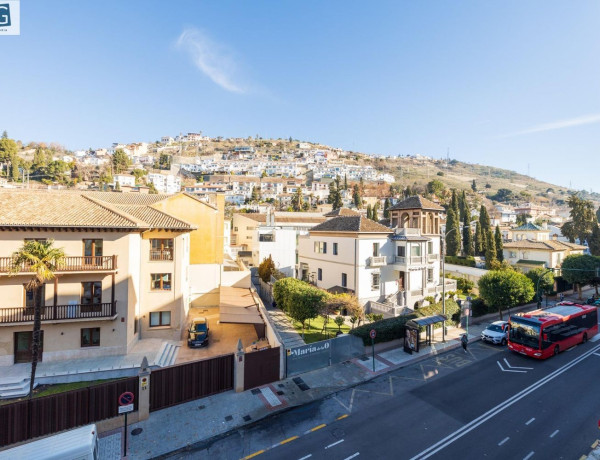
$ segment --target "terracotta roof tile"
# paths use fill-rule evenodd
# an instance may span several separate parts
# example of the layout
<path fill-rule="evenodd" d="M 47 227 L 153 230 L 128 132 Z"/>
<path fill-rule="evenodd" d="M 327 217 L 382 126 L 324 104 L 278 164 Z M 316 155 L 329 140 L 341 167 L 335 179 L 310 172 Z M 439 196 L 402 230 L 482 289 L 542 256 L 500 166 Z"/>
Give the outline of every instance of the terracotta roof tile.
<path fill-rule="evenodd" d="M 314 227 L 309 231 L 314 232 L 323 231 L 336 232 L 355 232 L 378 233 L 392 233 L 392 229 L 384 226 L 370 219 L 359 215 L 360 216 L 341 216 L 332 218 Z"/>
<path fill-rule="evenodd" d="M 586 248 L 580 245 L 552 240 L 537 241 L 526 239 L 528 240 L 523 240 L 504 243 L 503 248 L 528 249 L 534 249 L 554 251 L 571 250 L 582 250 Z"/>
<path fill-rule="evenodd" d="M 416 209 L 421 209 L 441 211 L 445 211 L 445 209 L 441 206 L 419 195 L 411 196 L 389 208 L 389 210 Z"/>
<path fill-rule="evenodd" d="M 348 208 L 340 207 L 342 208 L 337 208 L 324 214 L 325 217 L 329 217 L 348 216 L 357 216 L 361 214 L 357 212 Z"/>

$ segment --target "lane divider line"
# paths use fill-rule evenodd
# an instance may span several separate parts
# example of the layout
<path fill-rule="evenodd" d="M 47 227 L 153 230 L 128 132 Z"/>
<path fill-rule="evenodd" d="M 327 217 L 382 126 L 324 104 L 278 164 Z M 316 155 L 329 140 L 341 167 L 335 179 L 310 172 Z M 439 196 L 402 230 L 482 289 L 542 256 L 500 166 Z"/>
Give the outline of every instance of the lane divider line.
<path fill-rule="evenodd" d="M 263 450 L 260 450 L 252 454 L 245 457 L 244 456 L 244 460 L 247 460 L 257 456 L 265 452 L 264 448 Z"/>
<path fill-rule="evenodd" d="M 511 438 L 509 437 L 504 438 L 502 441 L 501 440 L 498 444 L 498 446 L 502 446 L 505 443 Z"/>
<path fill-rule="evenodd" d="M 336 420 L 340 420 L 345 418 L 348 417 L 348 414 L 343 414 L 345 415 L 342 415 L 337 418 L 336 419 Z"/>
<path fill-rule="evenodd" d="M 531 424 L 534 420 L 535 422 L 535 417 L 532 417 L 529 421 L 525 423 L 527 425 Z"/>
<path fill-rule="evenodd" d="M 557 433 L 558 435 L 559 431 L 558 429 L 554 431 L 550 436 L 550 438 L 553 438 Z"/>
<path fill-rule="evenodd" d="M 344 439 L 341 439 L 336 442 L 329 445 L 324 448 L 327 449 L 328 449 L 341 443 L 344 442 Z"/>
<path fill-rule="evenodd" d="M 322 424 L 320 425 L 319 425 L 315 427 L 310 429 L 309 432 L 313 432 L 323 428 L 327 425 L 326 424 Z"/>
<path fill-rule="evenodd" d="M 358 453 L 357 451 L 356 453 L 350 456 L 345 458 L 344 460 L 349 460 L 354 458 L 360 455 L 359 451 Z"/>
<path fill-rule="evenodd" d="M 279 445 L 283 445 L 294 440 L 295 440 L 299 438 L 299 436 L 293 436 L 289 438 L 280 442 Z"/>
<path fill-rule="evenodd" d="M 309 454 L 299 459 L 300 460 L 305 460 L 313 456 L 311 455 L 313 454 Z"/>
<path fill-rule="evenodd" d="M 523 458 L 523 460 L 527 460 L 533 456 L 535 452 L 533 451 L 531 451 L 527 456 Z"/>

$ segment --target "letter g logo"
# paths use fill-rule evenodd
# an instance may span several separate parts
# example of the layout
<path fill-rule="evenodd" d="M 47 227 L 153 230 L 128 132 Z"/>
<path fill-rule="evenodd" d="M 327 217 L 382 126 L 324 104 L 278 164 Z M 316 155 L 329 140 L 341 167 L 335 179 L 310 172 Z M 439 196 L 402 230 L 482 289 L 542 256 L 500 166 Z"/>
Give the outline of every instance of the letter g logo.
<path fill-rule="evenodd" d="M 11 26 L 10 13 L 10 11 L 9 4 L 0 4 L 0 26 Z"/>

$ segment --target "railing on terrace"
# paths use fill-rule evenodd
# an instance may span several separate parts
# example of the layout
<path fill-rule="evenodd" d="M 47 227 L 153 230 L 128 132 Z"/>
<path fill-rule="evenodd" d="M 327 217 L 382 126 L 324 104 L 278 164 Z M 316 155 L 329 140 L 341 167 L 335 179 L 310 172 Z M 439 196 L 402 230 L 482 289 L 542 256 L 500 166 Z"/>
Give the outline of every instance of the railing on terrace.
<path fill-rule="evenodd" d="M 438 260 L 438 254 L 428 254 L 427 257 L 428 262 L 432 262 Z"/>
<path fill-rule="evenodd" d="M 111 302 L 96 304 L 78 304 L 47 306 L 41 307 L 41 321 L 69 320 L 74 319 L 102 318 L 111 317 L 116 315 L 116 302 Z M 14 308 L 0 308 L 0 324 L 6 323 L 33 322 L 34 318 L 34 309 L 31 307 L 18 307 Z"/>
<path fill-rule="evenodd" d="M 424 264 L 425 259 L 421 256 L 412 256 L 408 257 L 402 256 L 395 256 L 395 263 L 404 264 Z"/>
<path fill-rule="evenodd" d="M 368 258 L 368 265 L 371 266 L 382 266 L 386 264 L 386 257 L 384 256 L 373 256 Z"/>
<path fill-rule="evenodd" d="M 117 255 L 111 256 L 70 256 L 64 257 L 57 266 L 56 272 L 80 271 L 115 270 L 117 267 Z M 0 257 L 0 273 L 8 273 L 13 265 L 14 257 Z M 20 266 L 19 272 L 31 272 L 31 266 L 25 263 Z"/>
<path fill-rule="evenodd" d="M 172 261 L 173 259 L 173 250 L 171 249 L 167 249 L 163 250 L 150 250 L 150 260 L 153 261 Z"/>

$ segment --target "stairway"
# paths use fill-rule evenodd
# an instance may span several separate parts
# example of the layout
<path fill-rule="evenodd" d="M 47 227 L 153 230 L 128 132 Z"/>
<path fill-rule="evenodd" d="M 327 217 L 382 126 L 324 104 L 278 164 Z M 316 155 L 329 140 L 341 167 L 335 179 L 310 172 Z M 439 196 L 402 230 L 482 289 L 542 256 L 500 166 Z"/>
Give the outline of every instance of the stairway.
<path fill-rule="evenodd" d="M 158 354 L 158 358 L 153 365 L 160 367 L 164 367 L 173 365 L 175 363 L 178 351 L 179 351 L 180 347 L 177 343 L 165 342 L 161 348 Z"/>
<path fill-rule="evenodd" d="M 32 380 L 28 377 L 17 380 L 11 381 L 5 381 L 0 384 L 0 399 L 8 399 L 24 397 L 29 394 L 30 380 Z M 37 387 L 38 383 L 36 381 L 33 388 Z"/>

